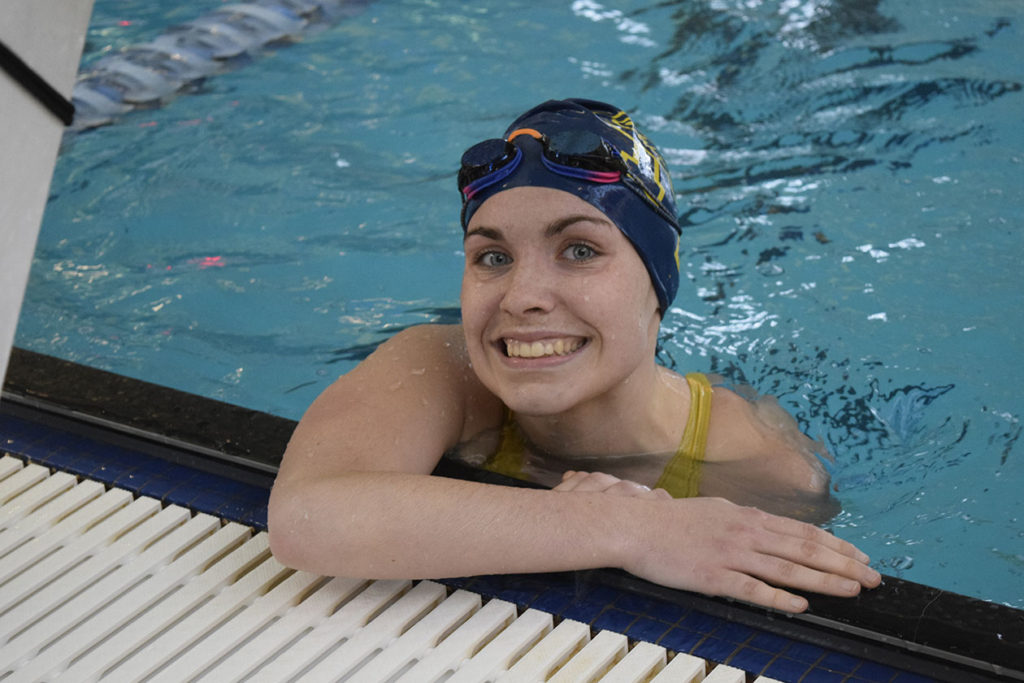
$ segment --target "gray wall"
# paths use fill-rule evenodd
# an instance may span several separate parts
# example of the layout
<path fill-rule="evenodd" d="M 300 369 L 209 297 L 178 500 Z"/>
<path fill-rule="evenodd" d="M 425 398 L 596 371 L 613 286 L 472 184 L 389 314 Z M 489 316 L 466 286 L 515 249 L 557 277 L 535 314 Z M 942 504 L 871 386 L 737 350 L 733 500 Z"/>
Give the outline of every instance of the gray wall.
<path fill-rule="evenodd" d="M 5 374 L 21 304 L 63 128 L 63 124 L 0 69 L 0 378 Z M 82 52 L 93 0 L 3 0 L 0 6 L 0 40 L 65 97 L 70 97 Z"/>

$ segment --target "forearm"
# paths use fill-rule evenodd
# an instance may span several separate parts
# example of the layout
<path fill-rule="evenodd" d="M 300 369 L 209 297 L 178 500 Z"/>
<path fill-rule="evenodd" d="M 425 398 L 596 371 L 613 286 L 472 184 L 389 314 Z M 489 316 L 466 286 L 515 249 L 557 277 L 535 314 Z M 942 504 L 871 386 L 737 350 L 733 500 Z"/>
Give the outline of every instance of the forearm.
<path fill-rule="evenodd" d="M 316 573 L 371 578 L 436 578 L 479 574 L 557 571 L 621 565 L 630 533 L 628 519 L 643 508 L 643 502 L 591 492 L 569 493 L 488 485 L 433 476 L 385 472 L 367 472 L 275 485 L 270 507 L 271 548 L 283 563 Z"/>

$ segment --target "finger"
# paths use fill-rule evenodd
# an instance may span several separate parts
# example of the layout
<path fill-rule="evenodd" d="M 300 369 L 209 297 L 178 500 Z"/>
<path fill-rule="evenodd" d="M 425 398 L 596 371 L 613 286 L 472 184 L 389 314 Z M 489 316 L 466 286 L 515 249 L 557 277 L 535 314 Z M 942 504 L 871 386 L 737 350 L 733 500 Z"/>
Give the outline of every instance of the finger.
<path fill-rule="evenodd" d="M 779 534 L 765 545 L 755 546 L 759 550 L 823 572 L 852 580 L 865 587 L 876 587 L 881 581 L 881 575 L 867 564 L 869 560 L 867 555 L 848 542 L 814 526 L 793 520 L 766 515 L 764 519 L 766 528 Z M 848 594 L 846 590 L 850 585 L 828 579 L 831 594 Z"/>
<path fill-rule="evenodd" d="M 839 595 L 855 595 L 861 586 L 874 587 L 881 581 L 880 574 L 869 566 L 860 561 L 816 540 L 808 540 L 785 536 L 781 536 L 771 543 L 770 548 L 761 550 L 776 556 L 782 562 L 806 568 L 815 574 L 800 574 L 807 580 L 813 581 L 814 586 L 798 585 L 820 592 Z"/>
<path fill-rule="evenodd" d="M 563 472 L 562 481 L 552 489 L 554 490 L 559 491 L 570 491 L 575 490 L 578 485 L 587 477 L 588 473 L 582 472 L 570 471 Z"/>
<path fill-rule="evenodd" d="M 758 569 L 751 569 L 751 573 L 773 584 L 817 593 L 842 597 L 851 597 L 857 595 L 863 586 L 857 581 L 834 573 L 819 571 L 795 562 L 779 558 L 772 558 L 762 563 Z"/>
<path fill-rule="evenodd" d="M 845 555 L 865 564 L 869 562 L 870 558 L 852 544 L 816 526 L 785 517 L 762 513 L 764 516 L 763 521 L 765 528 L 779 533 L 819 543 L 841 554 Z"/>
<path fill-rule="evenodd" d="M 594 472 L 590 473 L 578 473 L 581 475 L 573 490 L 584 492 L 603 492 L 621 481 L 620 479 L 611 475 L 601 472 Z"/>
<path fill-rule="evenodd" d="M 617 495 L 632 496 L 630 497 L 658 498 L 659 496 L 648 487 L 632 481 L 625 480 L 621 480 L 608 487 L 605 492 Z"/>
<path fill-rule="evenodd" d="M 754 577 L 738 572 L 729 572 L 723 576 L 723 585 L 719 594 L 785 612 L 796 613 L 805 611 L 808 607 L 808 601 L 804 598 L 777 587 L 768 584 Z"/>

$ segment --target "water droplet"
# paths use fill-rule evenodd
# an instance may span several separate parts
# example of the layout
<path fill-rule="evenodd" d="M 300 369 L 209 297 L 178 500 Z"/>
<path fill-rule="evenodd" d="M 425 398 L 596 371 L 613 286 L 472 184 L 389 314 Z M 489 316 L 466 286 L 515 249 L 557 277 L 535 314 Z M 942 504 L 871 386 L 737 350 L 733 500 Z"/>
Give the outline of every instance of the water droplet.
<path fill-rule="evenodd" d="M 895 557 L 890 559 L 888 564 L 892 568 L 898 570 L 908 570 L 912 568 L 914 564 L 914 559 L 909 556 L 904 556 L 902 557 Z"/>

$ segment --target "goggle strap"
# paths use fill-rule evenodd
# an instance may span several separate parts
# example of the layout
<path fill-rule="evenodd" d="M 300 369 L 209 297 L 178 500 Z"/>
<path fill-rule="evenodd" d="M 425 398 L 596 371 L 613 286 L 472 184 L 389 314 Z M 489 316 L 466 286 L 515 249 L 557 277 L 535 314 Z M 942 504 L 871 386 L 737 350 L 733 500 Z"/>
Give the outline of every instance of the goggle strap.
<path fill-rule="evenodd" d="M 543 163 L 548 169 L 554 173 L 565 176 L 603 184 L 621 181 L 622 175 L 620 171 L 593 171 L 565 165 L 555 162 L 542 155 L 541 159 Z"/>
<path fill-rule="evenodd" d="M 545 136 L 537 130 L 530 128 L 522 128 L 514 131 L 507 136 L 506 141 L 511 142 L 517 137 L 524 134 L 542 142 L 545 140 Z"/>
<path fill-rule="evenodd" d="M 515 157 L 506 164 L 497 170 L 478 179 L 466 185 L 462 191 L 465 201 L 472 199 L 475 194 L 488 187 L 503 180 L 513 173 L 518 167 L 521 162 L 523 155 L 522 151 L 517 147 L 513 146 L 516 153 Z"/>

